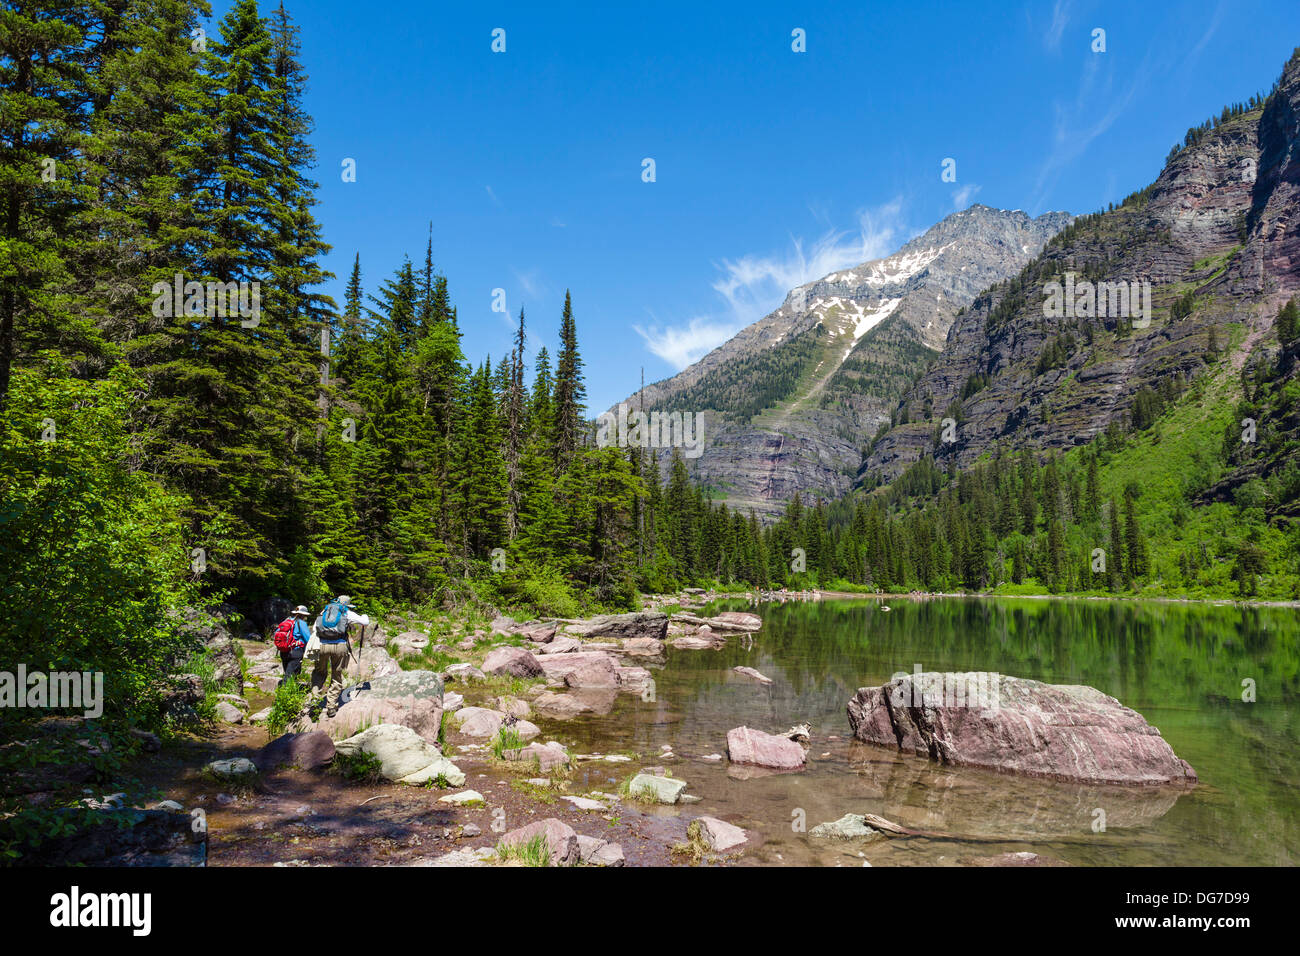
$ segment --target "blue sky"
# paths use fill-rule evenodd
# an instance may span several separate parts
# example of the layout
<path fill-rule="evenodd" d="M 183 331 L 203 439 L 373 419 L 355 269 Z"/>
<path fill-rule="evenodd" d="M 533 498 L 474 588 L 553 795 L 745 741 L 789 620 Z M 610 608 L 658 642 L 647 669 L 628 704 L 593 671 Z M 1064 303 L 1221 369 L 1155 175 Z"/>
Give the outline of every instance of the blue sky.
<path fill-rule="evenodd" d="M 593 414 L 635 390 L 643 367 L 647 383 L 670 375 L 780 303 L 788 287 L 892 250 L 946 215 L 973 202 L 1028 211 L 1092 212 L 1151 182 L 1171 145 L 1222 105 L 1269 89 L 1300 38 L 1300 3 L 1215 0 L 1171 4 L 1094 2 L 837 4 L 467 4 L 462 7 L 402 0 L 289 0 L 287 7 L 301 27 L 321 185 L 317 213 L 333 250 L 325 263 L 340 277 L 327 288 L 337 299 L 358 251 L 368 292 L 409 256 L 419 264 L 432 222 L 435 261 L 459 310 L 466 354 L 475 362 L 508 351 L 513 321 L 524 305 L 534 350 L 543 343 L 554 353 L 564 292 L 571 289 Z M 491 311 L 496 288 L 504 289 L 509 316 Z M 357 182 L 342 182 L 343 159 L 356 160 Z M 956 159 L 956 182 L 942 182 L 942 162 Z M 1105 30 L 1105 53 L 1092 52 L 1094 29 Z M 792 51 L 794 29 L 805 31 L 806 53 Z M 491 51 L 496 28 L 505 30 L 505 53 Z M 655 182 L 641 178 L 646 157 L 655 162 Z M 214 20 L 230 5 L 214 0 Z"/>

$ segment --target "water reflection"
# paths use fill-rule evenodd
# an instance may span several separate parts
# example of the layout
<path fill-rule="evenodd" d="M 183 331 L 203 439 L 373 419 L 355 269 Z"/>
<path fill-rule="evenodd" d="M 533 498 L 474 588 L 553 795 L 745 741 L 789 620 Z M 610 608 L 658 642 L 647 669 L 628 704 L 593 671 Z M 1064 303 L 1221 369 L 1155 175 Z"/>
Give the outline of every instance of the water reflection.
<path fill-rule="evenodd" d="M 1027 849 L 1080 864 L 1293 865 L 1300 858 L 1299 725 L 1293 712 L 1300 679 L 1300 625 L 1291 609 L 1071 601 L 933 599 L 921 603 L 893 599 L 887 614 L 872 600 L 760 605 L 765 627 L 751 643 L 733 639 L 719 650 L 669 650 L 665 662 L 643 661 L 657 681 L 654 702 L 620 694 L 607 715 L 544 723 L 550 733 L 584 751 L 637 751 L 649 765 L 665 743 L 680 757 L 671 767 L 704 802 L 681 812 L 713 812 L 758 831 L 765 845 L 745 857 L 751 863 L 861 862 L 860 851 L 875 863 L 951 863 L 963 856 Z M 1089 787 L 932 766 L 925 760 L 851 742 L 844 706 L 859 686 L 878 684 L 919 665 L 926 670 L 987 670 L 1056 683 L 1088 683 L 1142 713 L 1196 770 L 1202 783 L 1192 791 Z M 808 766 L 803 773 L 735 779 L 723 765 L 692 758 L 723 751 L 727 729 L 743 724 L 773 732 L 807 721 L 814 731 Z M 818 845 L 805 831 L 846 814 L 870 812 L 940 836 L 871 842 L 870 846 Z M 773 679 L 765 686 L 730 669 L 743 663 Z M 592 771 L 592 786 L 609 785 L 607 768 Z M 1255 702 L 1242 700 L 1246 680 L 1255 686 Z"/>

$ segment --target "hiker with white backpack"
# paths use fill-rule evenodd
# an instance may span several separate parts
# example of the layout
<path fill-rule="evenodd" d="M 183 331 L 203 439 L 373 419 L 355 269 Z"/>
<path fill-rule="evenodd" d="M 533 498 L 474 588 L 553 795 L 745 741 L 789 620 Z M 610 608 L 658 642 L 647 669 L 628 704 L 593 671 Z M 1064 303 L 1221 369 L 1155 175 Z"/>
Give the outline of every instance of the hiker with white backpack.
<path fill-rule="evenodd" d="M 337 712 L 339 697 L 343 689 L 343 673 L 349 657 L 350 645 L 348 637 L 348 627 L 353 624 L 368 626 L 370 622 L 368 616 L 357 613 L 351 606 L 351 598 L 347 595 L 340 595 L 323 609 L 313 626 L 314 638 L 320 643 L 312 675 L 310 702 L 314 702 L 323 691 L 326 697 L 325 716 L 332 717 Z"/>

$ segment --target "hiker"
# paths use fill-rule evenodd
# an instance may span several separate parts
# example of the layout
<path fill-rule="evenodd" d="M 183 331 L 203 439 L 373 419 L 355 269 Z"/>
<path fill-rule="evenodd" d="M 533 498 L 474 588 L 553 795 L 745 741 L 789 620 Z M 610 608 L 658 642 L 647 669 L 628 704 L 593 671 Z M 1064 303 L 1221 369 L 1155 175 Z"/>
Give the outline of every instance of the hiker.
<path fill-rule="evenodd" d="M 278 686 L 282 686 L 297 676 L 301 669 L 304 651 L 311 635 L 308 623 L 309 611 L 305 606 L 300 605 L 292 611 L 290 616 L 278 626 L 273 639 L 274 645 L 279 652 L 283 668 L 283 674 Z"/>
<path fill-rule="evenodd" d="M 321 646 L 312 675 L 311 697 L 315 700 L 324 690 L 326 698 L 325 716 L 332 717 L 337 712 L 340 693 L 343 688 L 343 673 L 349 657 L 350 645 L 348 638 L 348 629 L 350 624 L 369 625 L 369 618 L 356 612 L 351 606 L 351 598 L 347 595 L 340 595 L 326 606 L 314 624 L 314 630 Z"/>

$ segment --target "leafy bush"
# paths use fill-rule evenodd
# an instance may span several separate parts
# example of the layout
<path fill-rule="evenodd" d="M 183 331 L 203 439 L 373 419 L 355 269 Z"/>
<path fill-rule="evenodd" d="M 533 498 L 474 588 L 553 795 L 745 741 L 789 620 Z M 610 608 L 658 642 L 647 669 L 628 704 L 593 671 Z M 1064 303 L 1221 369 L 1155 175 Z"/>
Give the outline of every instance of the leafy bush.
<path fill-rule="evenodd" d="M 334 760 L 334 768 L 347 779 L 364 783 L 377 783 L 381 778 L 382 761 L 376 756 L 363 750 L 351 755 L 337 754 Z"/>
<path fill-rule="evenodd" d="M 306 701 L 310 686 L 297 675 L 294 679 L 281 684 L 277 689 L 267 722 L 267 729 L 272 736 L 279 736 L 299 716 Z"/>
<path fill-rule="evenodd" d="M 188 647 L 169 610 L 198 602 L 189 566 L 191 533 L 179 518 L 183 500 L 170 494 L 133 466 L 128 421 L 134 393 L 143 387 L 128 370 L 118 369 L 107 380 L 88 382 L 67 377 L 58 371 L 19 370 L 14 375 L 0 432 L 0 601 L 6 609 L 5 639 L 0 650 L 0 669 L 11 670 L 21 661 L 31 669 L 102 672 L 109 716 L 127 714 L 149 726 L 160 717 L 161 689 L 158 679 L 186 656 Z"/>

